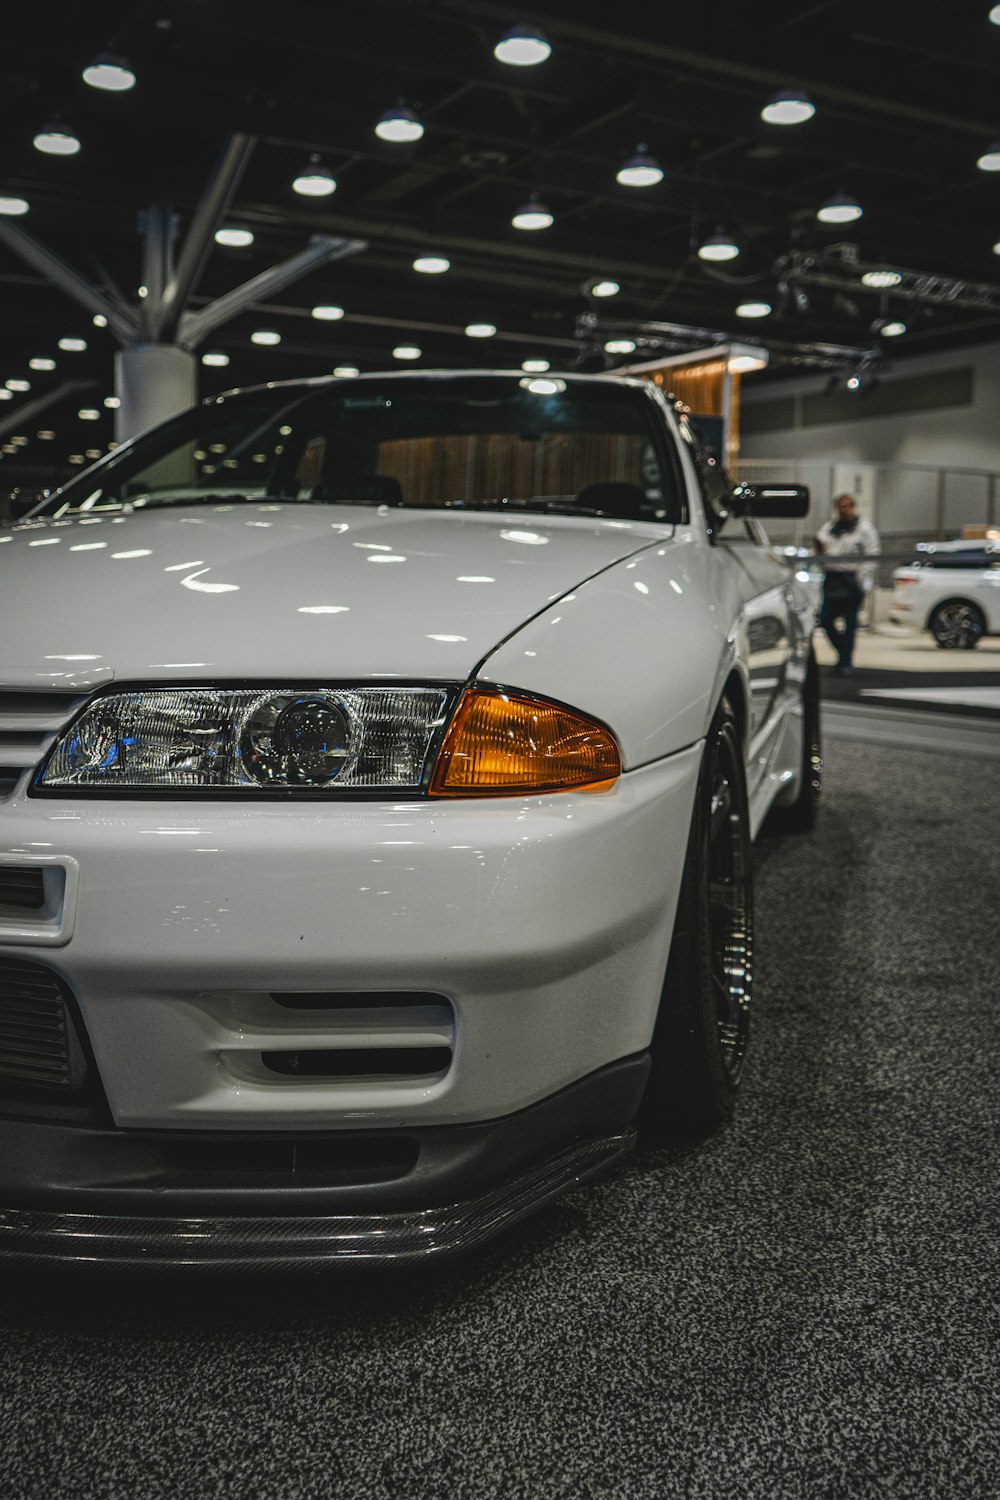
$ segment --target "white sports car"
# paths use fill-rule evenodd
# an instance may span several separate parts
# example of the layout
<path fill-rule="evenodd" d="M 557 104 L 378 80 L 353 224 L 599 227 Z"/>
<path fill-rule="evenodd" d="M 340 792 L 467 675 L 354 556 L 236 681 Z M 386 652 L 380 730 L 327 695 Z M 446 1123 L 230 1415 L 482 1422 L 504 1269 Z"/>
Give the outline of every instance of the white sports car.
<path fill-rule="evenodd" d="M 1000 543 L 991 539 L 920 544 L 913 564 L 893 570 L 894 593 L 889 617 L 896 623 L 929 630 L 939 647 L 946 649 L 974 649 L 984 635 L 1000 635 Z"/>
<path fill-rule="evenodd" d="M 804 512 L 804 490 L 733 488 L 654 384 L 615 377 L 411 372 L 266 386 L 210 400 L 113 452 L 0 535 L 0 1258 L 137 1265 L 296 1266 L 419 1259 L 469 1247 L 627 1153 L 640 1132 L 705 1131 L 731 1113 L 745 1055 L 752 984 L 751 840 L 774 803 L 787 825 L 810 827 L 821 782 L 810 598 L 767 544 L 755 516 Z"/>

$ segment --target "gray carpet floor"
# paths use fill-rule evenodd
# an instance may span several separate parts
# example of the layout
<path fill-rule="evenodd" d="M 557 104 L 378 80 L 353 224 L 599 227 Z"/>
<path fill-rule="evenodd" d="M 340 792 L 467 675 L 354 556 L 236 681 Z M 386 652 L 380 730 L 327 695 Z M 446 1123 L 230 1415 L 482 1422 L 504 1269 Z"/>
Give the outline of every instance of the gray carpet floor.
<path fill-rule="evenodd" d="M 756 1031 L 736 1123 L 703 1145 L 638 1157 L 463 1263 L 375 1278 L 204 1281 L 7 1274 L 0 1288 L 0 1496 L 269 1498 L 619 1497 L 623 1500 L 779 1497 L 988 1497 L 1000 1495 L 998 1176 L 998 764 L 834 741 L 821 828 L 805 838 L 764 838 L 758 848 L 759 956 Z"/>

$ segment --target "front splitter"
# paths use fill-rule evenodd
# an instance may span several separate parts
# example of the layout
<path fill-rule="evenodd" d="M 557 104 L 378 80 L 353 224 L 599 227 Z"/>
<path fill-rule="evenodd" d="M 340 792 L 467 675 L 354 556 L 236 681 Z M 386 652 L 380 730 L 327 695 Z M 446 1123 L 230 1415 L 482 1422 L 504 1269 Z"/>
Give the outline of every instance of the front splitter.
<path fill-rule="evenodd" d="M 339 1264 L 374 1268 L 431 1261 L 465 1253 L 538 1210 L 629 1154 L 635 1146 L 636 1132 L 631 1129 L 574 1143 L 542 1162 L 476 1196 L 451 1205 L 380 1214 L 313 1216 L 170 1217 L 59 1213 L 17 1208 L 0 1210 L 0 1262 L 27 1265 L 103 1265 L 127 1268 L 272 1271 L 319 1270 Z"/>

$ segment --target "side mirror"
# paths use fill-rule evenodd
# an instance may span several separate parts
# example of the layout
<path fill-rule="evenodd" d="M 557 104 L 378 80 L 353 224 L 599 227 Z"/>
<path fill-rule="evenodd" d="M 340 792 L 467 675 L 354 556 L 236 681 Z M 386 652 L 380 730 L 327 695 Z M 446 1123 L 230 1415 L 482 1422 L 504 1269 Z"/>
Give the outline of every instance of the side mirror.
<path fill-rule="evenodd" d="M 19 488 L 10 493 L 3 505 L 3 511 L 5 518 L 11 521 L 16 521 L 20 519 L 36 506 L 42 498 L 42 491 Z"/>
<path fill-rule="evenodd" d="M 733 510 L 736 514 L 760 518 L 779 518 L 788 519 L 805 517 L 809 510 L 809 489 L 800 485 L 757 485 L 744 483 L 736 486 L 732 493 L 731 501 Z"/>

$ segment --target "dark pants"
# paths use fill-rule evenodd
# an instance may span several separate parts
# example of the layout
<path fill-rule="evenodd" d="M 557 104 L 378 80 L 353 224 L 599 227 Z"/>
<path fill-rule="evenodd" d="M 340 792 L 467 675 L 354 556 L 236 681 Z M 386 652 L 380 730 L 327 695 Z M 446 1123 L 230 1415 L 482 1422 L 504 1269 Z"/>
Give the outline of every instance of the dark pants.
<path fill-rule="evenodd" d="M 820 624 L 838 655 L 838 667 L 851 667 L 859 610 L 864 595 L 854 576 L 834 571 L 827 573 L 824 584 L 823 602 L 820 614 Z"/>

